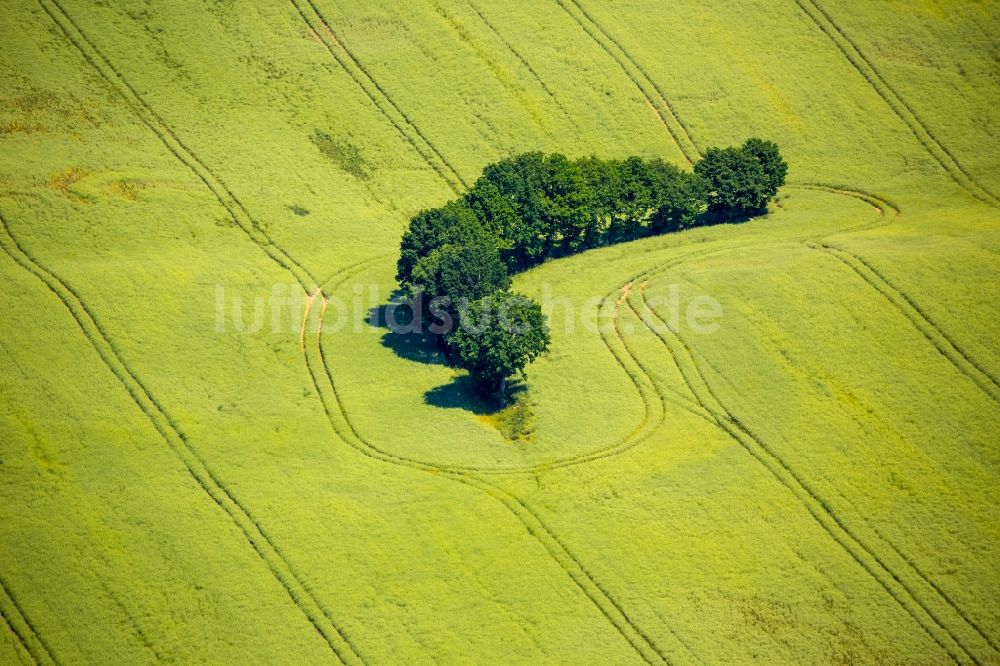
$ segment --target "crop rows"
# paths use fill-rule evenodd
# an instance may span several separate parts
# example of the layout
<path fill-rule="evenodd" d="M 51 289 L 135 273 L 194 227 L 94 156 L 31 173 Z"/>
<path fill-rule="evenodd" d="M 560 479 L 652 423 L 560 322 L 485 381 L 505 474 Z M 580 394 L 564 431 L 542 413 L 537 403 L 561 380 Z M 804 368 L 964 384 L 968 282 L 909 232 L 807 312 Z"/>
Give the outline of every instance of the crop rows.
<path fill-rule="evenodd" d="M 0 574 L 0 617 L 14 635 L 20 648 L 37 664 L 42 665 L 59 663 L 47 642 L 37 630 Z"/>
<path fill-rule="evenodd" d="M 330 614 L 315 597 L 262 525 L 209 467 L 185 434 L 159 401 L 124 361 L 123 357 L 89 307 L 74 288 L 38 261 L 15 237 L 6 220 L 0 217 L 3 233 L 0 237 L 0 246 L 10 258 L 41 281 L 65 306 L 90 344 L 181 462 L 194 481 L 239 529 L 248 543 L 335 654 L 345 663 L 363 661 Z"/>
<path fill-rule="evenodd" d="M 296 11 L 316 38 L 364 93 L 383 116 L 390 122 L 400 135 L 448 185 L 457 194 L 461 194 L 468 184 L 461 175 L 394 100 L 377 80 L 337 34 L 313 0 L 290 0 Z"/>
<path fill-rule="evenodd" d="M 625 608 L 591 573 L 556 534 L 527 503 L 478 475 L 471 472 L 395 454 L 378 446 L 359 431 L 345 408 L 335 381 L 331 363 L 322 344 L 322 313 L 318 329 L 305 351 L 305 359 L 314 387 L 322 402 L 329 422 L 339 438 L 364 456 L 384 463 L 421 471 L 451 480 L 476 489 L 498 501 L 514 515 L 531 535 L 540 542 L 555 562 L 590 600 L 598 610 L 648 664 L 670 663 L 663 648 L 654 641 L 631 617 Z M 324 291 L 330 294 L 353 276 L 366 269 L 374 260 L 368 260 L 347 268 L 338 276 L 334 277 Z"/>
<path fill-rule="evenodd" d="M 923 121 L 912 106 L 900 95 L 858 45 L 835 21 L 833 17 L 815 0 L 794 0 L 802 12 L 828 37 L 851 64 L 908 128 L 930 156 L 937 162 L 953 181 L 965 189 L 977 199 L 994 207 L 1000 207 L 1000 199 L 973 177 L 952 152 L 940 141 Z"/>
<path fill-rule="evenodd" d="M 699 367 L 695 353 L 648 303 L 643 290 L 644 309 L 659 321 L 662 327 L 649 326 L 648 321 L 636 311 L 637 315 L 661 341 L 670 354 L 688 389 L 716 424 L 770 471 L 775 478 L 793 493 L 823 528 L 924 629 L 926 633 L 955 660 L 961 662 L 963 656 L 974 663 L 980 663 L 977 657 L 945 622 L 941 615 L 923 600 L 916 587 L 923 584 L 923 594 L 936 599 L 957 615 L 958 619 L 973 630 L 992 650 L 997 651 L 996 643 L 932 580 L 913 564 L 912 560 L 889 544 L 900 557 L 902 569 L 907 570 L 906 577 L 920 582 L 907 582 L 870 546 L 860 539 L 833 510 L 827 502 L 771 448 L 726 407 Z M 884 210 L 899 211 L 894 205 L 872 194 L 826 186 L 812 185 L 809 189 L 819 189 L 865 200 L 878 210 L 884 224 Z M 647 273 L 647 279 L 682 263 L 677 261 Z M 803 241 L 810 245 L 821 241 L 811 239 Z"/>

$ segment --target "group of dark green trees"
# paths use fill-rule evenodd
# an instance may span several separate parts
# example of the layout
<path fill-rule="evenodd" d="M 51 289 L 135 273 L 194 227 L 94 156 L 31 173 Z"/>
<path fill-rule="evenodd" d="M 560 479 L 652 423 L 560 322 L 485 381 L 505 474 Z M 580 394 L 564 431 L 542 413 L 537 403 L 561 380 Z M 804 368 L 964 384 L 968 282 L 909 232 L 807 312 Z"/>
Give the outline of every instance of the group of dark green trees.
<path fill-rule="evenodd" d="M 488 165 L 471 189 L 461 198 L 415 215 L 402 239 L 396 275 L 402 289 L 421 303 L 440 328 L 451 357 L 468 370 L 481 391 L 504 393 L 505 380 L 547 349 L 549 334 L 539 306 L 526 297 L 509 292 L 510 275 L 552 258 L 574 254 L 588 249 L 715 222 L 745 218 L 763 211 L 784 182 L 788 168 L 774 143 L 753 138 L 738 147 L 709 149 L 691 171 L 684 171 L 659 159 L 604 160 L 593 156 L 572 160 L 561 154 L 525 153 Z"/>

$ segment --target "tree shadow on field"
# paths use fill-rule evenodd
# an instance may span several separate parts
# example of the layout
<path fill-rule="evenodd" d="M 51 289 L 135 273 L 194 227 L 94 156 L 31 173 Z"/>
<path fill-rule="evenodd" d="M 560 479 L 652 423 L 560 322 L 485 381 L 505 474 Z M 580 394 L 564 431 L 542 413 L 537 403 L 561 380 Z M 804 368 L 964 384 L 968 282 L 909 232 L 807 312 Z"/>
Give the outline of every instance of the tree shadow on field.
<path fill-rule="evenodd" d="M 367 323 L 370 327 L 385 330 L 380 343 L 399 357 L 408 361 L 433 365 L 452 366 L 440 336 L 423 330 L 414 323 L 414 308 L 405 294 L 398 290 L 390 296 L 387 302 L 371 308 L 368 313 Z M 477 391 L 470 377 L 462 373 L 450 382 L 427 391 L 424 395 L 425 404 L 443 409 L 461 409 L 479 416 L 494 416 L 505 408 L 496 397 L 483 396 Z M 510 379 L 507 387 L 508 405 L 513 404 L 517 397 L 527 387 L 519 379 Z"/>
<path fill-rule="evenodd" d="M 477 392 L 470 377 L 466 375 L 456 376 L 450 383 L 428 390 L 424 395 L 424 403 L 442 409 L 461 409 L 480 416 L 494 416 L 505 409 L 505 405 L 500 404 L 499 400 L 494 397 L 485 397 Z M 526 390 L 526 385 L 520 380 L 513 379 L 508 382 L 507 392 L 508 400 L 507 405 L 513 404 L 521 393 Z"/>
<path fill-rule="evenodd" d="M 438 336 L 421 330 L 413 321 L 413 308 L 409 301 L 401 292 L 397 291 L 392 294 L 387 303 L 370 308 L 367 320 L 369 326 L 385 330 L 380 343 L 399 357 L 414 362 L 437 365 L 449 365 L 448 361 Z"/>

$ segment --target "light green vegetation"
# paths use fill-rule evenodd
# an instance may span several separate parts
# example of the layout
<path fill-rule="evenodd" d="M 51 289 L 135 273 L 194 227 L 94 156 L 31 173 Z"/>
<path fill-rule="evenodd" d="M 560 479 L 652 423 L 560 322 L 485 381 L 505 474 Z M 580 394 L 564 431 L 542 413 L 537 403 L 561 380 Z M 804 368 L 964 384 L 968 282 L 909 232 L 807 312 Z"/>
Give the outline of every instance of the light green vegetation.
<path fill-rule="evenodd" d="M 992 3 L 819 1 L 670 3 L 590 1 L 373 3 L 323 0 L 255 3 L 23 2 L 0 8 L 0 255 L 5 321 L 0 334 L 0 662 L 599 663 L 996 663 L 1000 658 L 1000 527 L 995 506 L 1000 476 L 1000 314 L 994 292 L 1000 270 L 997 7 Z M 538 299 L 598 300 L 603 331 L 561 325 L 562 309 L 553 309 L 552 352 L 529 367 L 530 439 L 513 442 L 461 390 L 461 378 L 427 345 L 387 346 L 382 328 L 349 324 L 338 331 L 315 288 L 351 304 L 361 283 L 365 308 L 390 298 L 398 238 L 412 213 L 454 197 L 491 160 L 521 150 L 660 157 L 685 166 L 709 145 L 735 145 L 751 134 L 777 140 L 791 167 L 788 186 L 767 218 L 643 240 L 545 264 L 517 277 L 514 288 Z M 278 330 L 216 332 L 216 285 L 251 307 L 277 283 L 296 296 Z M 683 305 L 702 294 L 723 304 L 717 332 L 698 335 L 683 319 Z M 683 299 L 679 331 L 658 324 L 673 284 Z M 306 307 L 322 333 L 293 321 Z"/>

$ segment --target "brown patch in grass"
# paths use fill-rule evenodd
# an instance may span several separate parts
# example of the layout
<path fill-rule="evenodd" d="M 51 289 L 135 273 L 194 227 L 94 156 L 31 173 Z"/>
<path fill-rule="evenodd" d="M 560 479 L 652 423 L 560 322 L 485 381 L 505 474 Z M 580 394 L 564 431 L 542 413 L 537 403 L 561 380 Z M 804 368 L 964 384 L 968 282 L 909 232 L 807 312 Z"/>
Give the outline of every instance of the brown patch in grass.
<path fill-rule="evenodd" d="M 49 188 L 66 196 L 82 200 L 87 199 L 72 190 L 73 186 L 91 173 L 87 170 L 79 167 L 68 167 L 50 176 L 47 185 Z"/>
<path fill-rule="evenodd" d="M 40 131 L 41 127 L 17 119 L 6 121 L 0 121 L 0 135 L 11 135 L 19 133 L 30 134 Z"/>
<path fill-rule="evenodd" d="M 110 191 L 112 195 L 118 197 L 131 201 L 137 201 L 139 193 L 147 187 L 145 183 L 132 179 L 123 179 L 113 182 L 109 187 Z"/>
<path fill-rule="evenodd" d="M 509 405 L 494 413 L 482 415 L 478 417 L 480 421 L 498 430 L 505 439 L 515 443 L 528 443 L 533 439 L 535 428 L 535 416 L 531 403 L 526 394 L 520 392 Z"/>

